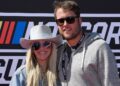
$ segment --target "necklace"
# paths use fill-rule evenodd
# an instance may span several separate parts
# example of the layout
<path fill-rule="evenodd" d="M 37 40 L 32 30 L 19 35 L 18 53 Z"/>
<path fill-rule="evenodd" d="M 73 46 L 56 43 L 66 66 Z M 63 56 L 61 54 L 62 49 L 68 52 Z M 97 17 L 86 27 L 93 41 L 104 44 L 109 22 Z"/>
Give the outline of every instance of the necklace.
<path fill-rule="evenodd" d="M 41 86 L 48 86 L 48 83 L 46 74 L 45 74 L 43 75 L 42 76 L 41 81 L 40 85 L 41 83 Z"/>

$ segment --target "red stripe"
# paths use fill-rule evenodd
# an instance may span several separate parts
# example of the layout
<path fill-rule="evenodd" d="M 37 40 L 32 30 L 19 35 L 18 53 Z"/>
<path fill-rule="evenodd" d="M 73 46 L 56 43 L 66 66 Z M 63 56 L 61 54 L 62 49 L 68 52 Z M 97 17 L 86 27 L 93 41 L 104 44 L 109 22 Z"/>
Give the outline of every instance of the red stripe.
<path fill-rule="evenodd" d="M 9 30 L 7 36 L 5 43 L 6 44 L 10 44 L 11 39 L 14 28 L 15 24 L 15 21 L 12 21 L 10 24 Z"/>
<path fill-rule="evenodd" d="M 5 39 L 6 33 L 8 28 L 9 22 L 7 21 L 6 20 L 3 26 L 2 32 L 0 38 L 0 44 L 3 44 Z"/>

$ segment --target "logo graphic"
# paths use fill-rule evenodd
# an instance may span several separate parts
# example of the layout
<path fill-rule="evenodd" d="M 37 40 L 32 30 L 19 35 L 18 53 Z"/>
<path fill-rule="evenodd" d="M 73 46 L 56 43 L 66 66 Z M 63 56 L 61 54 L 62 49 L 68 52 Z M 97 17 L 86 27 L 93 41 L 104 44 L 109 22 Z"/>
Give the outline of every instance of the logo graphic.
<path fill-rule="evenodd" d="M 18 44 L 19 42 L 19 38 L 22 37 L 24 32 L 26 28 L 25 25 L 26 27 L 26 22 L 22 21 L 14 22 L 16 21 L 3 21 L 5 22 L 0 21 L 1 34 L 0 37 L 0 44 L 10 44 L 10 43 L 14 44 Z"/>

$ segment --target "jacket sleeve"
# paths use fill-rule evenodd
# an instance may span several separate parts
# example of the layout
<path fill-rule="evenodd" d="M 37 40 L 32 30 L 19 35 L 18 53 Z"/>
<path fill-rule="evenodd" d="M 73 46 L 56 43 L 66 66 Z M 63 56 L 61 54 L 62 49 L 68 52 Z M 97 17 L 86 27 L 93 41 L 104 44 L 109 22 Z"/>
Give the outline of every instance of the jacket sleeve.
<path fill-rule="evenodd" d="M 25 72 L 26 71 L 22 68 L 18 68 L 18 69 L 14 74 L 12 77 L 11 82 L 10 80 L 10 85 L 8 86 L 25 86 L 25 84 L 26 78 L 24 77 L 26 77 Z"/>
<path fill-rule="evenodd" d="M 118 74 L 118 72 L 116 63 L 115 58 L 108 44 L 104 43 L 100 46 L 99 50 L 99 54 L 98 57 L 99 55 L 98 66 L 98 72 L 102 85 L 103 86 L 120 86 L 120 80 Z"/>

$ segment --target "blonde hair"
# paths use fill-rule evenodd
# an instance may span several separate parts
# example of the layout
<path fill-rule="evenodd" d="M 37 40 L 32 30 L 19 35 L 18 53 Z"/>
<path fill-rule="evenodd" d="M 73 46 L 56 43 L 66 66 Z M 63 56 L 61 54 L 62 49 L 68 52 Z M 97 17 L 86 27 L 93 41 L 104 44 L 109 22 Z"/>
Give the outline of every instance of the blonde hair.
<path fill-rule="evenodd" d="M 36 58 L 35 57 L 34 53 L 33 53 L 32 49 L 29 49 L 27 53 L 26 64 L 26 73 L 27 75 L 26 86 L 39 86 L 39 83 L 42 77 L 41 73 L 41 69 L 38 63 Z M 51 55 L 49 59 L 48 68 L 47 66 L 48 69 L 47 70 L 46 77 L 47 75 L 48 86 L 56 86 L 56 64 L 57 52 L 56 45 L 52 43 L 53 44 L 52 47 L 52 51 Z"/>

